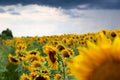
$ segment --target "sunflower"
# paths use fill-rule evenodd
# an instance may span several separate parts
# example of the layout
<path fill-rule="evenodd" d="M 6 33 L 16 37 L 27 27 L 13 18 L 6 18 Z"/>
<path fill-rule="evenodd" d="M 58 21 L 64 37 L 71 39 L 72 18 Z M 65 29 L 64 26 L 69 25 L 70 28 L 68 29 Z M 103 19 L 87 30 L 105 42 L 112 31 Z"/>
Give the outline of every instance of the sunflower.
<path fill-rule="evenodd" d="M 30 50 L 32 51 L 29 51 L 25 54 L 30 55 L 40 55 L 40 52 L 35 50 Z"/>
<path fill-rule="evenodd" d="M 50 77 L 47 75 L 39 75 L 34 79 L 37 80 L 50 80 Z"/>
<path fill-rule="evenodd" d="M 27 47 L 25 43 L 21 43 L 17 45 L 16 44 L 16 48 L 20 50 L 25 50 Z"/>
<path fill-rule="evenodd" d="M 56 48 L 60 51 L 64 50 L 65 48 L 65 46 L 64 45 L 59 43 L 59 44 L 56 45 Z"/>
<path fill-rule="evenodd" d="M 25 54 L 23 53 L 26 53 L 22 50 L 23 51 L 16 49 L 15 54 L 16 52 L 16 56 L 18 56 L 21 61 L 25 58 Z"/>
<path fill-rule="evenodd" d="M 64 39 L 63 37 L 62 42 L 66 43 L 66 41 L 67 41 L 65 37 Z"/>
<path fill-rule="evenodd" d="M 101 30 L 101 33 L 102 31 L 104 35 L 108 34 L 108 31 L 106 30 Z"/>
<path fill-rule="evenodd" d="M 41 70 L 41 73 L 49 75 L 47 74 L 49 74 L 49 70 L 47 68 L 43 68 L 45 69 Z"/>
<path fill-rule="evenodd" d="M 16 52 L 16 55 L 20 56 L 18 57 L 23 57 L 24 56 L 21 51 L 22 50 L 16 49 L 15 54 Z"/>
<path fill-rule="evenodd" d="M 19 64 L 20 61 L 19 58 L 16 57 L 11 55 L 10 53 L 8 56 L 9 63 L 10 62 L 14 64 Z"/>
<path fill-rule="evenodd" d="M 23 73 L 21 77 L 20 76 L 20 80 L 32 80 L 28 75 Z"/>
<path fill-rule="evenodd" d="M 34 80 L 37 75 L 37 73 L 32 71 L 32 73 L 31 71 L 29 75 L 32 80 Z"/>
<path fill-rule="evenodd" d="M 72 73 L 77 79 L 78 80 L 119 80 L 120 78 L 120 38 L 118 37 L 115 38 L 113 42 L 105 37 L 103 33 L 100 33 L 100 39 L 99 39 L 97 44 L 96 44 L 89 42 L 87 43 L 88 47 L 89 48 L 82 48 L 82 47 L 78 49 L 81 51 L 81 54 L 77 56 L 68 62 L 68 66 L 70 67 Z"/>
<path fill-rule="evenodd" d="M 79 42 L 80 46 L 85 47 L 86 45 L 86 41 L 84 40 L 85 41 L 81 41 Z"/>
<path fill-rule="evenodd" d="M 37 55 L 25 55 L 27 56 L 23 59 L 22 64 L 23 67 L 31 71 L 32 70 L 34 70 L 34 68 L 39 67 L 41 65 L 42 65 L 41 57 Z"/>
<path fill-rule="evenodd" d="M 25 59 L 30 62 L 37 61 L 41 61 L 41 57 L 37 55 L 26 55 Z"/>
<path fill-rule="evenodd" d="M 57 45 L 59 43 L 57 41 L 53 41 L 52 43 L 53 45 Z"/>
<path fill-rule="evenodd" d="M 57 69 L 58 63 L 57 64 L 57 59 L 56 52 L 54 51 L 49 51 L 48 56 L 48 62 L 50 66 L 56 69 Z"/>
<path fill-rule="evenodd" d="M 61 74 L 57 74 L 54 76 L 54 80 L 59 80 L 63 77 L 62 76 Z"/>
<path fill-rule="evenodd" d="M 72 49 L 68 48 L 66 49 L 69 51 L 70 55 L 74 56 L 72 55 L 74 55 L 74 51 Z"/>
<path fill-rule="evenodd" d="M 117 35 L 116 31 L 110 31 L 110 38 L 113 39 L 117 36 Z"/>
<path fill-rule="evenodd" d="M 34 61 L 32 62 L 30 67 L 31 71 L 33 71 L 42 66 L 42 65 L 41 61 Z"/>
<path fill-rule="evenodd" d="M 65 58 L 70 58 L 71 54 L 70 53 L 67 49 L 65 49 L 61 51 L 62 56 Z"/>
<path fill-rule="evenodd" d="M 50 75 L 49 71 L 45 68 L 41 69 L 39 68 L 35 68 L 37 69 L 33 68 L 35 69 L 30 72 L 30 77 L 31 79 L 35 79 L 36 80 L 35 78 L 36 78 L 43 75 L 48 75 L 46 76 Z"/>
<path fill-rule="evenodd" d="M 44 51 L 47 55 L 47 59 L 49 66 L 53 68 L 53 69 L 57 69 L 58 68 L 58 64 L 57 59 L 58 61 L 57 55 L 56 48 L 51 46 L 44 46 Z"/>

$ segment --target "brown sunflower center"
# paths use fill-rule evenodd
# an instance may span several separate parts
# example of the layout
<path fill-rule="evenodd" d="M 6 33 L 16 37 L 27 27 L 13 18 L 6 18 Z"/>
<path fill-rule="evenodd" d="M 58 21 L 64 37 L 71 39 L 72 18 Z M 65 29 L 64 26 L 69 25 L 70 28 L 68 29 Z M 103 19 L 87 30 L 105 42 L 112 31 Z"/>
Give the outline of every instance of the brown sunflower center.
<path fill-rule="evenodd" d="M 43 76 L 39 76 L 35 79 L 38 80 L 46 80 Z"/>
<path fill-rule="evenodd" d="M 64 57 L 69 58 L 70 56 L 68 52 L 66 51 L 64 51 L 63 56 Z"/>
<path fill-rule="evenodd" d="M 24 80 L 30 80 L 28 78 L 24 78 Z"/>
<path fill-rule="evenodd" d="M 65 49 L 62 45 L 60 45 L 57 47 L 59 51 L 61 51 Z"/>
<path fill-rule="evenodd" d="M 17 59 L 13 58 L 11 58 L 11 61 L 17 63 L 19 61 Z"/>
<path fill-rule="evenodd" d="M 48 73 L 48 71 L 46 70 L 42 70 L 42 73 Z"/>
<path fill-rule="evenodd" d="M 55 54 L 56 56 L 56 51 L 49 51 L 49 57 L 52 62 L 55 63 L 56 61 Z"/>
<path fill-rule="evenodd" d="M 88 80 L 120 80 L 120 61 L 116 61 L 115 60 L 111 61 L 106 61 L 94 70 L 92 74 L 90 75 L 90 79 Z"/>
<path fill-rule="evenodd" d="M 36 63 L 35 62 L 34 67 L 40 67 L 42 65 L 40 63 Z"/>
<path fill-rule="evenodd" d="M 36 52 L 32 52 L 29 54 L 33 55 L 31 54 L 35 55 L 38 54 Z"/>
<path fill-rule="evenodd" d="M 116 33 L 114 32 L 112 32 L 111 35 L 113 38 L 116 37 Z"/>

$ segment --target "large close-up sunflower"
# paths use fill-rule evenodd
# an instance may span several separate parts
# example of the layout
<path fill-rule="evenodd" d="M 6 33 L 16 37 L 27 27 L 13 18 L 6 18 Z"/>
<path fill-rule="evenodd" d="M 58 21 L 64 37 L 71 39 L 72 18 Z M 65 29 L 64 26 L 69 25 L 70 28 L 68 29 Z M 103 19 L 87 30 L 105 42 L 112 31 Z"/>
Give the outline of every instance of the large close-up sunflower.
<path fill-rule="evenodd" d="M 87 47 L 80 47 L 79 49 L 80 53 L 81 54 L 77 56 L 68 62 L 68 66 L 70 67 L 72 73 L 76 78 L 78 80 L 120 80 L 120 39 L 117 35 L 116 38 L 112 41 L 105 36 L 104 34 L 100 33 L 100 37 L 97 44 L 91 43 L 92 42 L 87 42 L 87 46 L 89 47 L 85 48 Z"/>

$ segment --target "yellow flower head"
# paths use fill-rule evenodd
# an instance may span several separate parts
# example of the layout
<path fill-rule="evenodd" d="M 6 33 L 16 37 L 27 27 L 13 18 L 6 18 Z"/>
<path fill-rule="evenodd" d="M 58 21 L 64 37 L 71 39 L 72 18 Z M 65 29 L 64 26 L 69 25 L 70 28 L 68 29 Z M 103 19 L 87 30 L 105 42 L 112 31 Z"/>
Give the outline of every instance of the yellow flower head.
<path fill-rule="evenodd" d="M 15 64 L 19 64 L 20 60 L 16 57 L 11 55 L 11 54 L 8 55 L 8 59 L 11 63 Z"/>
<path fill-rule="evenodd" d="M 88 48 L 83 47 L 79 48 L 80 52 L 80 55 L 77 56 L 69 62 L 68 63 L 69 66 L 73 75 L 78 79 L 76 80 L 119 80 L 120 78 L 120 38 L 118 37 L 115 38 L 113 42 L 112 42 L 103 35 L 105 34 L 101 33 L 100 34 L 100 39 L 98 41 L 97 45 L 93 43 L 89 42 L 87 43 L 88 47 Z"/>
<path fill-rule="evenodd" d="M 65 43 L 68 41 L 66 40 L 68 39 L 64 38 L 61 40 Z"/>
<path fill-rule="evenodd" d="M 51 46 L 46 46 L 44 47 L 44 51 L 47 55 L 47 58 L 49 66 L 50 66 L 54 69 L 57 69 L 58 67 L 58 65 L 57 58 L 58 60 L 57 55 L 56 48 Z"/>
<path fill-rule="evenodd" d="M 30 71 L 30 75 L 29 75 L 32 80 L 34 80 L 37 75 L 37 73 L 32 71 L 31 73 Z"/>
<path fill-rule="evenodd" d="M 110 31 L 110 38 L 113 39 L 117 36 L 117 32 L 115 31 Z"/>
<path fill-rule="evenodd" d="M 59 44 L 56 45 L 56 48 L 60 51 L 64 50 L 65 48 L 65 46 L 59 43 Z"/>
<path fill-rule="evenodd" d="M 71 54 L 70 53 L 67 49 L 65 49 L 61 51 L 62 56 L 65 58 L 70 58 Z"/>
<path fill-rule="evenodd" d="M 28 75 L 23 73 L 21 77 L 20 76 L 20 80 L 32 80 Z"/>
<path fill-rule="evenodd" d="M 54 80 L 59 80 L 63 77 L 62 76 L 61 74 L 57 74 L 54 76 Z"/>
<path fill-rule="evenodd" d="M 41 72 L 45 74 L 49 74 L 49 71 L 47 69 L 43 69 Z"/>
<path fill-rule="evenodd" d="M 68 48 L 66 49 L 69 51 L 70 55 L 74 56 L 72 55 L 74 55 L 74 51 L 72 49 Z"/>
<path fill-rule="evenodd" d="M 18 57 L 19 55 L 20 60 L 23 60 L 25 58 L 25 54 L 20 50 L 17 49 L 15 52 Z"/>
<path fill-rule="evenodd" d="M 41 61 L 41 57 L 37 55 L 27 55 L 25 59 L 30 62 L 37 61 Z"/>
<path fill-rule="evenodd" d="M 64 62 L 64 64 L 67 65 L 66 63 L 66 59 L 72 58 L 74 56 L 74 52 L 69 48 L 67 48 L 63 50 L 62 49 L 61 54 L 62 55 Z"/>
<path fill-rule="evenodd" d="M 41 61 L 34 61 L 32 62 L 30 68 L 31 66 L 30 70 L 31 68 L 31 71 L 33 71 L 39 67 L 43 66 L 42 65 Z"/>
<path fill-rule="evenodd" d="M 29 51 L 25 54 L 30 55 L 40 55 L 40 52 L 35 50 L 30 50 L 32 51 Z"/>
<path fill-rule="evenodd" d="M 17 45 L 16 44 L 16 48 L 20 50 L 25 50 L 26 48 L 27 47 L 25 43 L 21 43 Z"/>
<path fill-rule="evenodd" d="M 59 43 L 57 41 L 53 41 L 52 43 L 53 45 L 57 45 Z"/>

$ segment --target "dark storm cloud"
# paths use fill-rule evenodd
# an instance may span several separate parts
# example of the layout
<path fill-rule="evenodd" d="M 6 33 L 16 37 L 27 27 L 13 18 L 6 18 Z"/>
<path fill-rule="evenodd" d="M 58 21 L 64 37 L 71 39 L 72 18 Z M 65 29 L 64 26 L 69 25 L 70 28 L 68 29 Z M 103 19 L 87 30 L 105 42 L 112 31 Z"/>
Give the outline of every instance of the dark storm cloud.
<path fill-rule="evenodd" d="M 62 12 L 72 18 L 86 18 L 86 16 L 78 10 L 63 10 Z"/>
<path fill-rule="evenodd" d="M 20 15 L 20 12 L 18 11 L 16 11 L 15 7 L 16 9 L 16 6 L 10 7 L 12 6 L 6 6 L 8 7 L 3 6 L 5 7 L 1 6 L 0 7 L 0 13 L 8 13 L 14 15 Z"/>
<path fill-rule="evenodd" d="M 16 4 L 21 4 L 25 5 L 30 4 L 36 4 L 50 6 L 57 7 L 68 8 L 72 8 L 78 6 L 78 5 L 89 4 L 89 7 L 87 8 L 98 8 L 113 9 L 120 9 L 120 5 L 118 4 L 120 4 L 120 0 L 0 0 L 0 5 Z"/>

